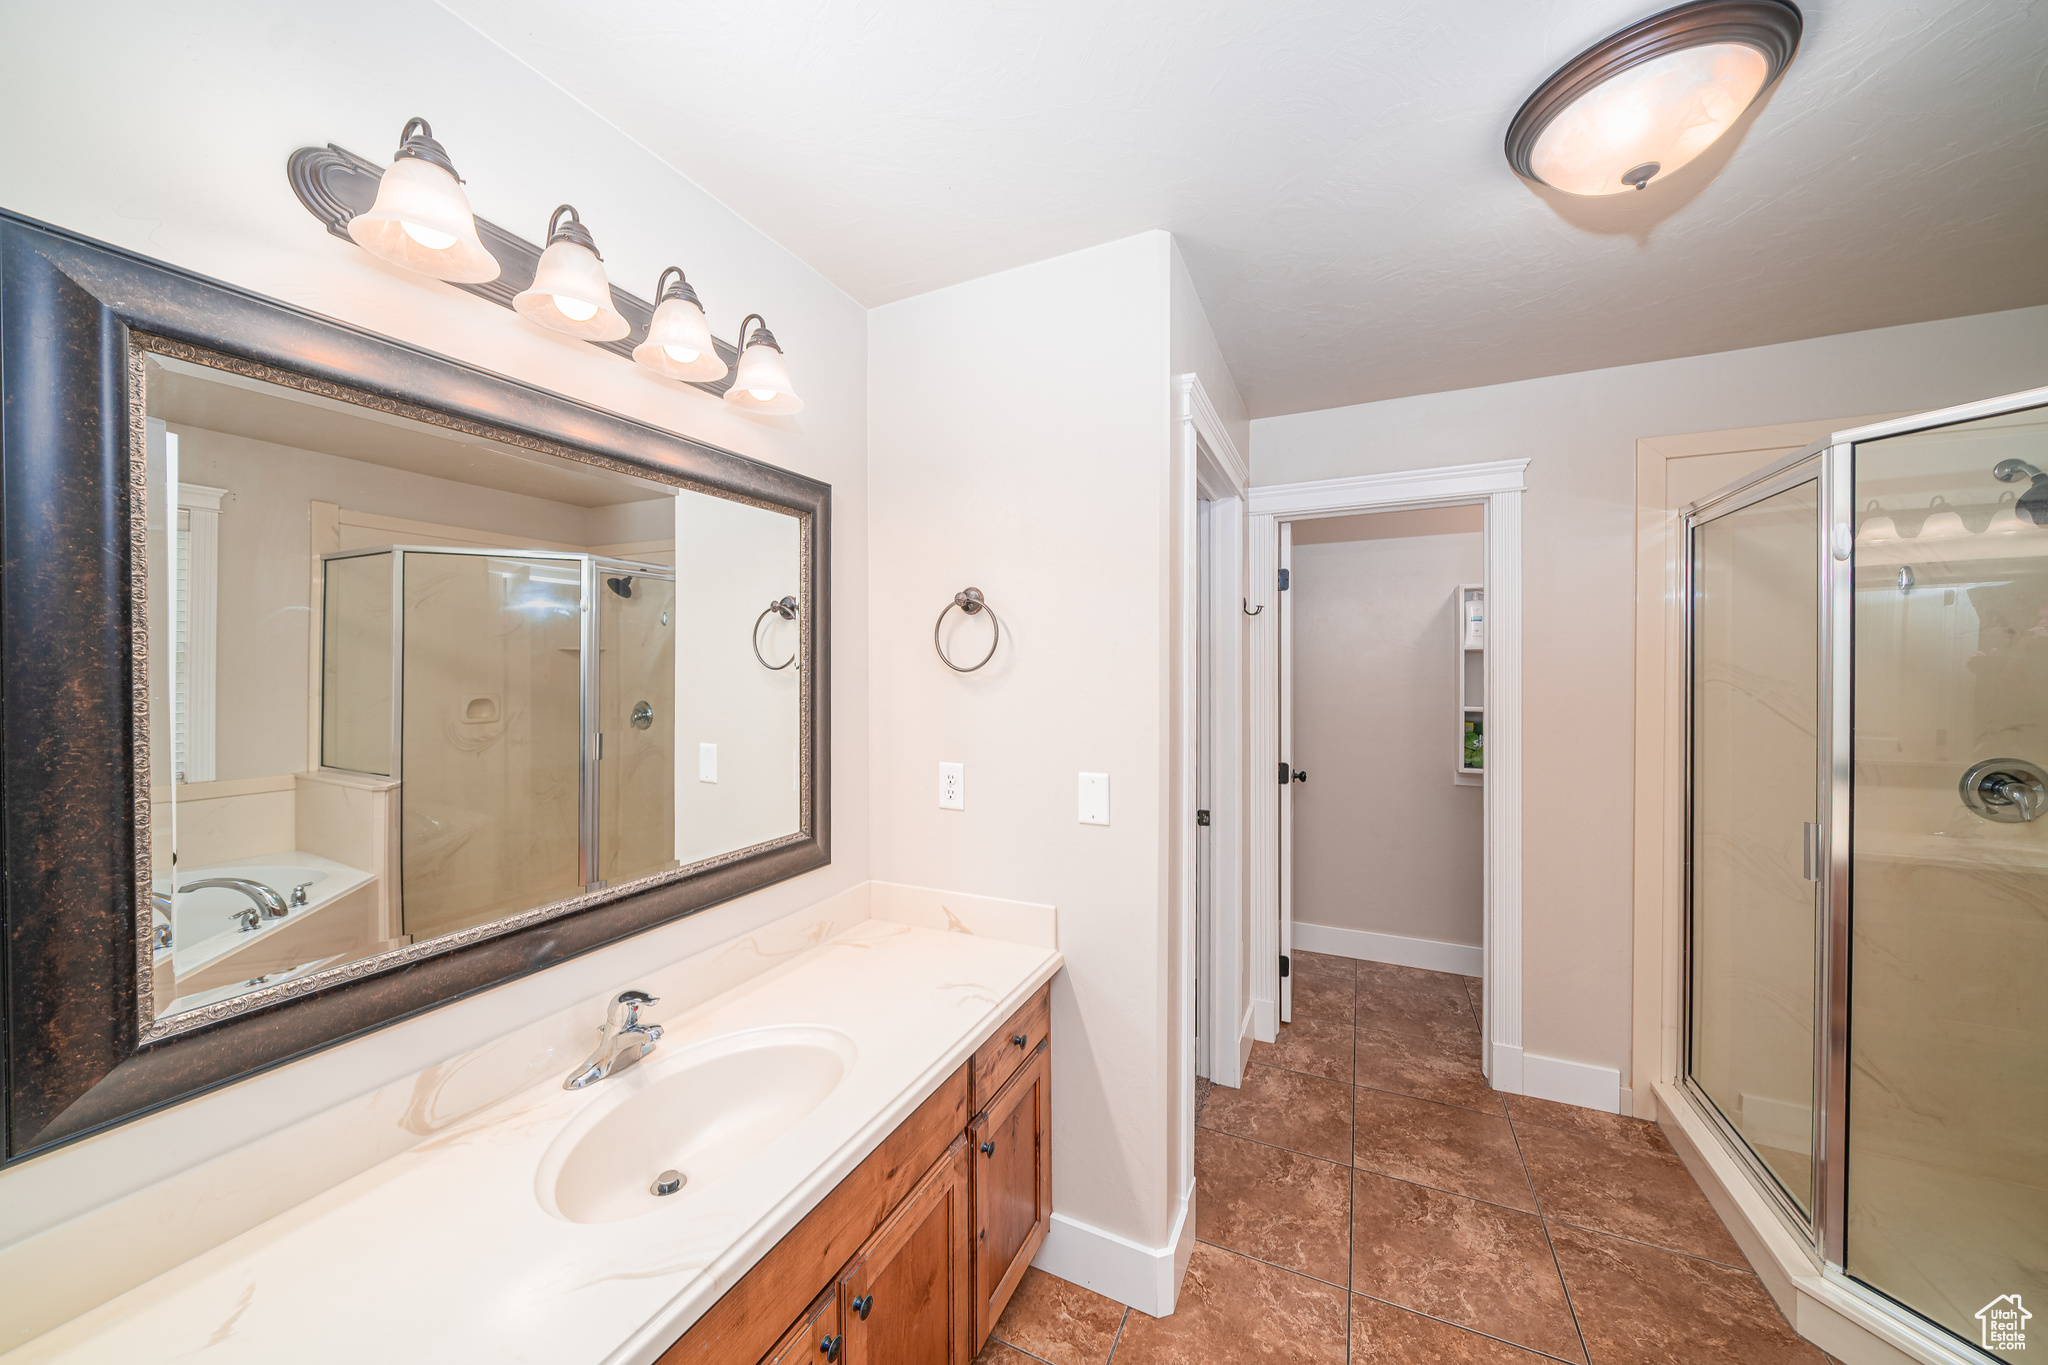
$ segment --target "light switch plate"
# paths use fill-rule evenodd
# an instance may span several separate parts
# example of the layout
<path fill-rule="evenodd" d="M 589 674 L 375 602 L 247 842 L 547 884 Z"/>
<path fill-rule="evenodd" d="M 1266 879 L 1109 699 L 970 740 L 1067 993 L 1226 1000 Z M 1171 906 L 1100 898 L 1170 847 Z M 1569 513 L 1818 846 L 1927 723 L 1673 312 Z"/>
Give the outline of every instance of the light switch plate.
<path fill-rule="evenodd" d="M 955 762 L 940 762 L 939 767 L 939 807 L 945 809 L 964 810 L 964 764 Z"/>
<path fill-rule="evenodd" d="M 717 745 L 713 743 L 699 743 L 699 781 L 705 783 L 717 783 Z"/>
<path fill-rule="evenodd" d="M 1109 825 L 1109 776 L 1104 773 L 1084 773 L 1079 773 L 1079 821 L 1086 824 Z"/>

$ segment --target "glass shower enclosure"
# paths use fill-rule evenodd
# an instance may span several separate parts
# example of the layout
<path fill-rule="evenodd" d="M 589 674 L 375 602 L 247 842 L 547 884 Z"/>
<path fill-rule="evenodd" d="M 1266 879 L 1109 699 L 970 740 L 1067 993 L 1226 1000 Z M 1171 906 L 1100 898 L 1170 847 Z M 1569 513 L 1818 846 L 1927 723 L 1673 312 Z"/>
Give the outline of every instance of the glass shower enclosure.
<path fill-rule="evenodd" d="M 391 546 L 326 554 L 320 709 L 320 766 L 393 779 L 399 792 L 398 884 L 403 932 L 416 942 L 674 867 L 675 572 L 670 567 L 585 554 L 525 549 Z"/>
<path fill-rule="evenodd" d="M 1830 1276 L 1955 1358 L 2023 1360 L 2026 1317 L 2048 1301 L 2048 717 L 2048 389 L 1838 433 L 1685 509 L 1687 638 L 1686 1021 L 1683 1087 Z"/>

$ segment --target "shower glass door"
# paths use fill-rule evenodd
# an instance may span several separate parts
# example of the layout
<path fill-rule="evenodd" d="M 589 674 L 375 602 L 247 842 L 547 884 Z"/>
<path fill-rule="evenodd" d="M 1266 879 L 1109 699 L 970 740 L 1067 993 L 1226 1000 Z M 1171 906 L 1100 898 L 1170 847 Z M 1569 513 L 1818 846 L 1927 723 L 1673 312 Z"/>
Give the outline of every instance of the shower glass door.
<path fill-rule="evenodd" d="M 1854 716 L 1845 1235 L 1841 1261 L 1849 1274 L 2002 1361 L 2028 1358 L 2011 1334 L 2036 1316 L 2035 1349 L 2048 1344 L 2048 803 L 2048 473 L 2048 410 L 2039 408 L 1854 444 Z"/>
<path fill-rule="evenodd" d="M 404 929 L 415 942 L 578 895 L 582 736 L 582 583 L 579 557 L 407 550 L 402 553 L 402 872 Z"/>
<path fill-rule="evenodd" d="M 1688 882 L 1688 1081 L 1798 1220 L 1810 1223 L 1815 1200 L 1816 967 L 1820 930 L 1815 836 L 1820 775 L 1820 593 L 1817 580 L 1820 510 L 1817 461 L 1810 460 L 1701 509 L 1691 518 L 1688 609 L 1690 667 Z"/>

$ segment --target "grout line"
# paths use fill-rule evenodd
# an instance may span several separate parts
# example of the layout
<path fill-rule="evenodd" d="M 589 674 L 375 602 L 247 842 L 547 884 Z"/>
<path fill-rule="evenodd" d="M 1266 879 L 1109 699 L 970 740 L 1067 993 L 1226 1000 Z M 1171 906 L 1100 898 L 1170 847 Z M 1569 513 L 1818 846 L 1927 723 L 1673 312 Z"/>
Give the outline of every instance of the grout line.
<path fill-rule="evenodd" d="M 1120 1347 L 1122 1333 L 1133 1310 L 1127 1306 L 1123 1315 L 1120 1319 L 1115 1337 L 1113 1339 L 1110 1353 L 1105 1359 L 1104 1365 L 1109 1365 L 1113 1362 L 1116 1350 Z"/>
<path fill-rule="evenodd" d="M 1565 1359 L 1512 1340 L 1479 1330 L 1470 1326 L 1424 1312 L 1394 1301 L 1358 1291 L 1353 1291 L 1355 1296 L 1365 1298 L 1413 1315 L 1448 1326 L 1465 1333 L 1485 1339 L 1494 1340 L 1544 1360 L 1561 1360 Z M 1567 1365 L 1582 1365 L 1582 1362 L 1567 1362 Z"/>
<path fill-rule="evenodd" d="M 1198 1238 L 1197 1243 L 1261 1265 L 1319 1284 L 1349 1292 L 1348 1285 L 1324 1279 L 1317 1275 L 1289 1266 L 1216 1242 Z"/>
<path fill-rule="evenodd" d="M 1013 1343 L 997 1336 L 992 1331 L 989 1339 L 999 1343 L 1032 1361 L 1037 1361 L 1044 1365 L 1053 1365 L 1053 1362 L 1047 1361 L 1046 1358 L 1024 1350 Z"/>
<path fill-rule="evenodd" d="M 1440 1100 L 1403 1091 L 1392 1090 L 1384 1086 L 1371 1086 L 1354 1083 L 1354 1089 L 1371 1090 L 1380 1093 L 1441 1105 L 1487 1116 L 1506 1120 L 1510 1116 L 1504 1111 L 1498 1111 L 1479 1109 L 1469 1105 L 1461 1105 L 1450 1101 Z"/>
<path fill-rule="evenodd" d="M 1585 1339 L 1583 1326 L 1568 1283 L 1562 1273 L 1562 1266 L 1551 1235 L 1550 1220 L 1543 1210 L 1543 1202 L 1540 1193 L 1536 1191 L 1526 1158 L 1521 1149 L 1519 1133 L 1515 1131 L 1511 1120 L 1510 1131 L 1533 1197 L 1536 1201 L 1538 1221 L 1552 1258 L 1555 1272 L 1585 1358 L 1590 1363 L 1592 1356 Z"/>
<path fill-rule="evenodd" d="M 1754 1268 L 1747 1265 L 1736 1265 L 1705 1256 L 1599 1228 L 1567 1218 L 1548 1215 L 1544 1215 L 1546 1224 L 1553 1221 L 1577 1230 L 1681 1257 L 1698 1261 L 1724 1269 L 1755 1276 Z"/>

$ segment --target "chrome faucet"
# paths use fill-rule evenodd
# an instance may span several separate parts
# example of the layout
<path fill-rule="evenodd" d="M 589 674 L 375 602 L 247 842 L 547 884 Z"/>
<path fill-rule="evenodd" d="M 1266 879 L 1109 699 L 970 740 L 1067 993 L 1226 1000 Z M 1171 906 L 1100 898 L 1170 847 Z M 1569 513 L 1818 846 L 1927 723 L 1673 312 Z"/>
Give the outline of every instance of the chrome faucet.
<path fill-rule="evenodd" d="M 660 1003 L 657 998 L 638 990 L 626 990 L 609 1005 L 606 1022 L 599 1028 L 600 1042 L 592 1055 L 564 1081 L 564 1089 L 581 1089 L 593 1084 L 631 1065 L 653 1051 L 663 1031 L 660 1025 L 640 1022 L 639 1011 L 644 1006 Z"/>
<path fill-rule="evenodd" d="M 237 891 L 249 898 L 262 918 L 286 918 L 290 911 L 284 897 L 274 889 L 260 882 L 238 878 L 210 878 L 189 883 L 178 889 L 182 894 L 204 889 L 227 889 Z M 172 908 L 171 898 L 160 893 L 153 893 L 152 899 L 156 907 L 168 916 Z M 255 923 L 247 923 L 244 929 L 255 928 Z"/>

